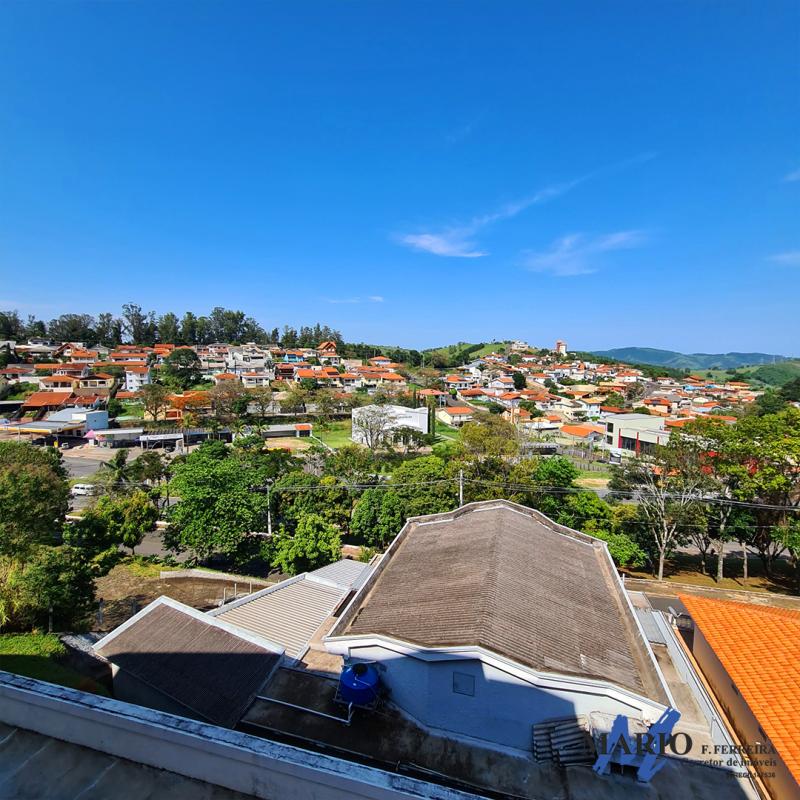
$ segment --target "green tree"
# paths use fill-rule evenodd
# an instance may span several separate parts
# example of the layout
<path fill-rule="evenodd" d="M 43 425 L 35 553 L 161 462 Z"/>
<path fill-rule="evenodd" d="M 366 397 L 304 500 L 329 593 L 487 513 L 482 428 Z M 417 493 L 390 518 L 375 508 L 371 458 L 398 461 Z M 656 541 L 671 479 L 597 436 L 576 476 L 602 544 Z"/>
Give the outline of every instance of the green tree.
<path fill-rule="evenodd" d="M 779 391 L 780 396 L 787 402 L 800 402 L 800 377 L 785 383 Z"/>
<path fill-rule="evenodd" d="M 689 526 L 696 524 L 696 511 L 708 486 L 708 476 L 704 468 L 704 460 L 694 443 L 681 437 L 671 436 L 667 445 L 656 447 L 653 452 L 630 459 L 615 469 L 614 488 L 632 490 L 638 493 L 639 508 L 651 537 L 656 555 L 658 580 L 663 580 L 665 561 L 677 545 L 687 542 Z"/>
<path fill-rule="evenodd" d="M 194 350 L 188 347 L 181 347 L 172 351 L 164 360 L 160 373 L 164 382 L 168 385 L 184 391 L 200 382 L 202 366 L 199 358 Z"/>
<path fill-rule="evenodd" d="M 267 531 L 267 494 L 254 489 L 265 486 L 268 480 L 274 480 L 294 466 L 295 460 L 284 452 L 254 453 L 228 448 L 220 441 L 206 443 L 181 461 L 172 463 L 174 475 L 170 485 L 181 501 L 169 508 L 170 529 L 165 536 L 166 545 L 177 551 L 189 551 L 202 560 L 218 553 L 240 563 L 259 553 L 262 538 L 253 535 Z"/>
<path fill-rule="evenodd" d="M 621 393 L 617 392 L 611 392 L 607 397 L 605 401 L 604 405 L 611 407 L 619 408 L 623 408 L 625 405 L 625 398 Z"/>
<path fill-rule="evenodd" d="M 302 517 L 292 534 L 284 530 L 279 537 L 274 562 L 285 573 L 294 575 L 316 569 L 339 560 L 341 556 L 341 541 L 339 531 L 319 515 L 310 514 Z"/>
<path fill-rule="evenodd" d="M 368 489 L 359 500 L 354 508 L 351 524 L 351 533 L 358 543 L 376 549 L 384 549 L 399 532 L 405 521 L 403 511 L 403 502 L 395 492 L 379 489 Z"/>
<path fill-rule="evenodd" d="M 613 521 L 613 514 L 610 506 L 593 492 L 585 491 L 575 493 L 566 497 L 556 521 L 565 526 L 591 534 L 597 531 L 610 531 Z"/>
<path fill-rule="evenodd" d="M 157 323 L 158 333 L 158 338 L 161 343 L 178 344 L 180 339 L 180 324 L 176 315 L 172 312 L 167 312 L 159 318 Z"/>
<path fill-rule="evenodd" d="M 222 425 L 232 425 L 242 418 L 247 412 L 248 400 L 248 392 L 238 380 L 222 380 L 209 391 L 209 396 L 216 420 Z"/>
<path fill-rule="evenodd" d="M 146 414 L 150 416 L 154 421 L 158 421 L 160 415 L 163 414 L 170 405 L 170 391 L 168 387 L 158 383 L 150 383 L 144 385 L 139 391 L 139 397 Z"/>
<path fill-rule="evenodd" d="M 117 449 L 112 458 L 108 461 L 102 463 L 99 472 L 100 477 L 114 489 L 118 491 L 121 490 L 134 479 L 132 465 L 128 463 L 129 453 L 127 449 Z"/>
<path fill-rule="evenodd" d="M 787 405 L 786 400 L 782 393 L 773 389 L 767 389 L 764 393 L 757 398 L 754 404 L 754 410 L 757 415 L 761 416 L 777 414 L 785 409 Z"/>
<path fill-rule="evenodd" d="M 54 542 L 61 530 L 69 502 L 69 492 L 65 479 L 65 471 L 60 462 L 60 455 L 51 448 L 36 448 L 29 444 L 8 441 L 0 443 L 0 554 L 25 561 L 36 545 Z"/>
<path fill-rule="evenodd" d="M 468 422 L 462 426 L 460 436 L 461 453 L 468 458 L 479 458 L 513 456 L 519 452 L 519 446 L 515 426 L 511 423 L 496 415 L 479 414 L 475 421 Z"/>
<path fill-rule="evenodd" d="M 29 626 L 44 624 L 49 618 L 52 608 L 52 619 L 55 625 L 67 629 L 82 621 L 90 610 L 94 599 L 94 578 L 91 567 L 78 549 L 66 546 L 40 548 L 32 559 L 14 581 L 14 604 L 18 621 Z"/>
<path fill-rule="evenodd" d="M 110 539 L 129 548 L 133 554 L 136 547 L 141 543 L 145 534 L 154 529 L 158 518 L 158 510 L 151 500 L 147 493 L 141 490 L 137 490 L 128 495 L 113 497 L 108 495 L 101 497 L 95 508 L 96 513 L 106 523 Z"/>
<path fill-rule="evenodd" d="M 611 557 L 618 566 L 634 568 L 642 566 L 646 561 L 646 554 L 639 544 L 629 536 L 621 533 L 615 533 L 604 530 L 591 531 L 591 535 L 603 540 L 607 543 Z"/>
<path fill-rule="evenodd" d="M 62 539 L 65 544 L 79 549 L 86 554 L 88 558 L 92 558 L 102 552 L 116 547 L 120 542 L 110 530 L 106 517 L 101 514 L 94 508 L 87 508 L 79 519 L 65 526 Z"/>
<path fill-rule="evenodd" d="M 525 376 L 522 372 L 516 371 L 512 373 L 512 379 L 515 390 L 519 391 L 527 387 L 527 381 Z"/>
<path fill-rule="evenodd" d="M 402 503 L 403 518 L 420 515 L 438 513 L 453 510 L 458 504 L 458 489 L 453 479 L 448 473 L 445 461 L 437 456 L 425 456 L 404 462 L 394 470 L 390 482 L 392 490 Z"/>

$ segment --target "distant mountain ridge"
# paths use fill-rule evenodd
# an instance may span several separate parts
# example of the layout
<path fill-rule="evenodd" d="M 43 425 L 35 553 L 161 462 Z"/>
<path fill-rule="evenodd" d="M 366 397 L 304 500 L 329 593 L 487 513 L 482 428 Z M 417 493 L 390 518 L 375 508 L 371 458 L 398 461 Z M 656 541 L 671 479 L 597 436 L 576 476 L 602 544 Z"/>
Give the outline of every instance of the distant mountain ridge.
<path fill-rule="evenodd" d="M 772 364 L 789 360 L 787 356 L 754 352 L 732 352 L 721 354 L 698 353 L 688 354 L 655 348 L 625 347 L 592 352 L 597 355 L 629 363 L 647 364 L 678 369 L 734 369 L 750 365 Z"/>

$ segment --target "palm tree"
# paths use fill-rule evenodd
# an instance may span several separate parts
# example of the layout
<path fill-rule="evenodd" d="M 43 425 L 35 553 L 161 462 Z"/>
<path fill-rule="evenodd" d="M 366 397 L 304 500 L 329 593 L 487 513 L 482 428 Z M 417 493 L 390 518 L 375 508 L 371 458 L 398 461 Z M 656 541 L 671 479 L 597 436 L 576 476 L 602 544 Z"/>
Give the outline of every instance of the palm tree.
<path fill-rule="evenodd" d="M 128 451 L 124 449 L 119 449 L 111 460 L 102 464 L 101 469 L 105 471 L 105 475 L 114 487 L 122 487 L 131 482 L 132 474 L 132 465 L 128 465 Z"/>

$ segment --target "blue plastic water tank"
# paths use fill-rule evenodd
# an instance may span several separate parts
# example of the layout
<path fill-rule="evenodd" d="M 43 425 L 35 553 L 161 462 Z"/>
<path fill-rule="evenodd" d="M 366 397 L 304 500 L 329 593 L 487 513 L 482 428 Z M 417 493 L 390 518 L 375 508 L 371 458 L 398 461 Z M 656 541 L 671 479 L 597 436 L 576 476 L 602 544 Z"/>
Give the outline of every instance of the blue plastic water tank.
<path fill-rule="evenodd" d="M 380 680 L 377 670 L 372 664 L 356 663 L 343 668 L 340 678 L 340 694 L 343 700 L 354 705 L 367 705 L 376 699 Z"/>

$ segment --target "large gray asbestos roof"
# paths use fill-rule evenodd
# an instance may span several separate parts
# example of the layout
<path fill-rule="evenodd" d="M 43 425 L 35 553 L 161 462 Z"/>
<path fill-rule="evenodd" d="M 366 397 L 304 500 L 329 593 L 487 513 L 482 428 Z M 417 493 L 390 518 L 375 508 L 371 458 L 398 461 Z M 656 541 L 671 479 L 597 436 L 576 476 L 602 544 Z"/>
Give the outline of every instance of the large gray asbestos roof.
<path fill-rule="evenodd" d="M 580 676 L 605 680 L 660 702 L 668 702 L 661 681 L 602 542 L 555 524 L 539 513 L 503 500 L 471 504 L 451 513 L 412 519 L 330 634 L 331 636 L 382 635 L 425 647 L 478 646 L 537 671 Z"/>

